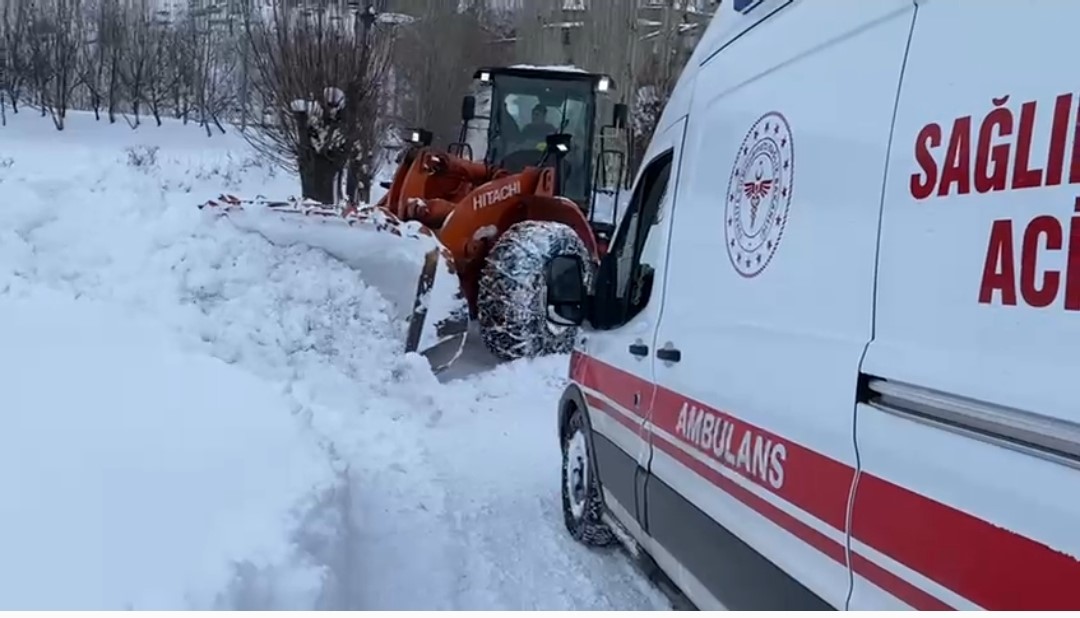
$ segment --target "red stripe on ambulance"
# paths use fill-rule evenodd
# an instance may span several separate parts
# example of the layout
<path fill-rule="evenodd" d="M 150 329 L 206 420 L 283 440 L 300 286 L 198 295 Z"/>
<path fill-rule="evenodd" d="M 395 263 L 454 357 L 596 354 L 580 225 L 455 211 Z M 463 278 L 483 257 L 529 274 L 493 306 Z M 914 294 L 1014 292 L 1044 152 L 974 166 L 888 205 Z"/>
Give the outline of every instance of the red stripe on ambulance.
<path fill-rule="evenodd" d="M 865 472 L 859 476 L 851 537 L 985 609 L 1058 609 L 1080 607 L 1080 561 L 1045 545 Z M 846 464 L 659 386 L 654 401 L 654 445 L 700 476 L 838 563 L 846 564 L 843 546 L 685 452 L 686 446 L 750 480 L 843 533 L 846 529 L 847 502 L 855 470 Z M 652 383 L 575 351 L 571 363 L 571 379 L 620 403 L 625 412 L 635 413 L 636 407 L 621 404 L 633 400 L 633 393 L 651 392 Z M 856 573 L 915 608 L 925 610 L 951 609 L 945 602 L 853 551 L 852 568 Z M 636 424 L 595 397 L 586 397 L 590 405 L 635 428 Z"/>

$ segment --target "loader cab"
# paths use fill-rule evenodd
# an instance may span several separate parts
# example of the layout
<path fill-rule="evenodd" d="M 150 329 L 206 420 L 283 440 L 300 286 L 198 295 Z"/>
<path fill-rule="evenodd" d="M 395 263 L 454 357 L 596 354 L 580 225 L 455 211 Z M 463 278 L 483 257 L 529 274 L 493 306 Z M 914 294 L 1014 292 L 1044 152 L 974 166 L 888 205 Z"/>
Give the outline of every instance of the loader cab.
<path fill-rule="evenodd" d="M 615 84 L 609 76 L 562 68 L 539 68 L 519 66 L 506 68 L 481 68 L 473 77 L 489 88 L 490 104 L 484 162 L 512 173 L 544 161 L 544 166 L 555 166 L 555 157 L 545 157 L 548 134 L 565 134 L 571 137 L 570 149 L 562 158 L 559 172 L 560 194 L 576 203 L 587 213 L 600 242 L 605 244 L 614 228 L 616 213 L 614 207 L 623 177 L 625 157 L 622 151 L 622 141 L 616 138 L 614 147 L 608 146 L 612 132 L 617 133 L 625 124 L 625 107 L 612 101 Z"/>

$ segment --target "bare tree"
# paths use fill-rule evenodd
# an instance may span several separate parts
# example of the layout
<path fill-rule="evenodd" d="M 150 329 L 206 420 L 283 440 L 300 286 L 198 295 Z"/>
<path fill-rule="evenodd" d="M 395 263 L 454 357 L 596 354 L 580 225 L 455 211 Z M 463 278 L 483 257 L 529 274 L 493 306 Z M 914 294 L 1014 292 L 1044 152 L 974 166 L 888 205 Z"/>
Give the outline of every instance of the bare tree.
<path fill-rule="evenodd" d="M 172 91 L 179 81 L 178 62 L 173 43 L 175 39 L 174 34 L 164 22 L 153 22 L 150 26 L 151 30 L 149 54 L 150 58 L 145 76 L 145 100 L 158 126 L 162 126 L 162 109 L 165 105 Z"/>
<path fill-rule="evenodd" d="M 307 10 L 275 3 L 268 11 L 271 15 L 251 15 L 246 20 L 246 31 L 251 50 L 252 88 L 268 106 L 266 117 L 244 133 L 252 145 L 267 156 L 299 172 L 304 197 L 327 203 L 337 201 L 337 180 L 346 164 L 376 150 L 377 131 L 374 127 L 378 114 L 374 114 L 387 73 L 391 49 L 390 31 L 361 16 L 326 9 Z"/>
<path fill-rule="evenodd" d="M 52 81 L 50 95 L 45 99 L 57 130 L 64 130 L 67 112 L 71 107 L 71 100 L 79 83 L 77 74 L 78 60 L 83 44 L 83 29 L 84 17 L 81 10 L 82 6 L 81 0 L 52 0 L 54 12 L 55 35 L 52 39 Z"/>
<path fill-rule="evenodd" d="M 29 44 L 31 76 L 31 83 L 35 88 L 42 115 L 50 114 L 57 129 L 62 130 L 73 92 L 77 85 L 77 62 L 81 48 L 81 17 L 79 0 L 45 0 L 32 12 L 29 27 Z"/>
<path fill-rule="evenodd" d="M 232 86 L 237 66 L 235 47 L 228 35 L 232 17 L 223 12 L 219 6 L 213 5 L 198 11 L 189 12 L 183 23 L 185 56 L 187 86 L 192 97 L 192 105 L 199 115 L 199 125 L 205 129 L 208 136 L 212 134 L 211 122 L 224 134 L 221 118 L 232 104 L 234 99 L 234 90 Z"/>
<path fill-rule="evenodd" d="M 462 9 L 457 3 L 444 0 L 413 0 L 409 9 L 416 20 L 402 28 L 399 42 L 396 46 L 394 66 L 398 81 L 402 123 L 411 126 L 421 126 L 431 131 L 437 143 L 445 144 L 457 141 L 460 127 L 460 101 L 469 91 L 475 69 L 482 65 L 502 61 L 493 43 L 497 35 L 488 20 L 488 11 L 484 5 L 477 3 Z"/>
<path fill-rule="evenodd" d="M 116 115 L 122 102 L 122 89 L 121 68 L 127 45 L 127 34 L 124 27 L 123 10 L 119 0 L 98 0 L 97 37 L 99 51 L 98 56 L 100 65 L 96 70 L 99 92 L 103 92 L 107 107 L 109 123 L 116 123 Z"/>
<path fill-rule="evenodd" d="M 521 10 L 517 13 L 515 55 L 522 61 L 531 64 L 565 64 L 568 60 L 563 43 L 564 37 L 562 0 L 523 0 Z"/>
<path fill-rule="evenodd" d="M 347 163 L 346 199 L 366 203 L 370 202 L 372 185 L 377 169 L 377 163 L 383 150 L 382 138 L 388 129 L 388 107 L 385 96 L 388 92 L 386 78 L 373 83 L 369 94 L 355 112 L 368 120 L 358 124 L 354 146 L 354 150 Z"/>
<path fill-rule="evenodd" d="M 129 123 L 134 128 L 140 124 L 141 106 L 145 101 L 149 84 L 149 74 L 154 70 L 151 65 L 154 60 L 154 50 L 158 45 L 153 25 L 152 9 L 147 0 L 136 0 L 127 6 L 123 16 L 128 45 L 127 52 L 122 58 L 119 69 L 120 81 L 134 117 Z"/>
<path fill-rule="evenodd" d="M 185 24 L 171 29 L 169 41 L 171 47 L 172 61 L 168 64 L 171 74 L 169 98 L 171 102 L 174 117 L 183 120 L 187 124 L 192 107 L 192 94 L 195 90 L 197 68 L 196 63 L 197 50 L 192 37 L 188 36 Z"/>
<path fill-rule="evenodd" d="M 104 97 L 104 69 L 106 65 L 104 61 L 106 46 L 102 39 L 102 33 L 104 21 L 102 17 L 102 7 L 104 2 L 98 0 L 93 9 L 94 20 L 89 21 L 86 36 L 80 49 L 77 60 L 77 77 L 86 97 L 86 103 L 94 112 L 95 120 L 100 120 L 100 111 Z"/>
<path fill-rule="evenodd" d="M 612 75 L 619 86 L 618 98 L 629 105 L 633 113 L 632 123 L 631 172 L 647 144 L 678 75 L 688 58 L 717 4 L 716 0 L 519 0 L 521 4 L 515 45 L 520 58 L 530 63 L 572 64 L 588 70 Z"/>
<path fill-rule="evenodd" d="M 18 113 L 20 97 L 24 85 L 30 72 L 30 63 L 27 39 L 31 20 L 31 2 L 27 0 L 5 0 L 0 14 L 0 46 L 3 50 L 3 58 L 0 64 L 3 75 L 0 85 L 0 100 L 6 95 L 11 104 L 13 113 Z"/>

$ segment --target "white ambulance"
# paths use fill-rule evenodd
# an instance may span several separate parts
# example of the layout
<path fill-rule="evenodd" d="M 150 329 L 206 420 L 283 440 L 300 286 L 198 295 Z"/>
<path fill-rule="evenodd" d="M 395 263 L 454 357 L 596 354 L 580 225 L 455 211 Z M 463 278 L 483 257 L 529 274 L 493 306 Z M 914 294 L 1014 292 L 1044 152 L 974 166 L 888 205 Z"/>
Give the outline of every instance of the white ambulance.
<path fill-rule="evenodd" d="M 589 544 L 625 543 L 645 553 L 699 609 L 1080 609 L 1080 397 L 1080 185 L 1080 81 L 1073 54 L 1080 3 L 1073 0 L 727 0 L 720 8 L 676 88 L 646 155 L 610 253 L 594 272 L 572 256 L 556 257 L 547 267 L 548 321 L 558 325 L 584 325 L 558 412 L 563 450 L 565 520 L 574 537 Z"/>

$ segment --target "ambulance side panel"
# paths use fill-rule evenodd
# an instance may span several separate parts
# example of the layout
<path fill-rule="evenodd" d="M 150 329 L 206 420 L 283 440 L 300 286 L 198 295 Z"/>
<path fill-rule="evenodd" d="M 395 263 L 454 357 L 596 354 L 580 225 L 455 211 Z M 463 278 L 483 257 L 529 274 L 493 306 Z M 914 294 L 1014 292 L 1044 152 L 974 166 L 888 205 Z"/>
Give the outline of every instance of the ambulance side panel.
<path fill-rule="evenodd" d="M 658 387 L 652 415 L 652 466 L 645 494 L 649 532 L 728 609 L 795 609 L 844 607 L 850 588 L 846 554 L 848 506 L 856 467 L 853 428 L 860 361 L 871 338 L 876 243 L 889 137 L 914 10 L 913 0 L 830 2 L 797 0 L 774 11 L 745 35 L 721 40 L 721 49 L 699 67 L 670 242 L 665 302 L 655 346 L 680 351 L 677 362 L 656 361 Z M 742 542 L 776 566 L 741 560 Z"/>
<path fill-rule="evenodd" d="M 1080 373 L 1080 143 L 1078 136 L 1080 81 L 1072 59 L 1080 2 L 920 0 L 903 84 L 888 171 L 879 257 L 875 338 L 865 358 L 863 400 L 857 411 L 857 439 L 861 470 L 854 501 L 851 555 L 856 576 L 851 608 L 1080 609 L 1080 403 L 1075 392 Z"/>

